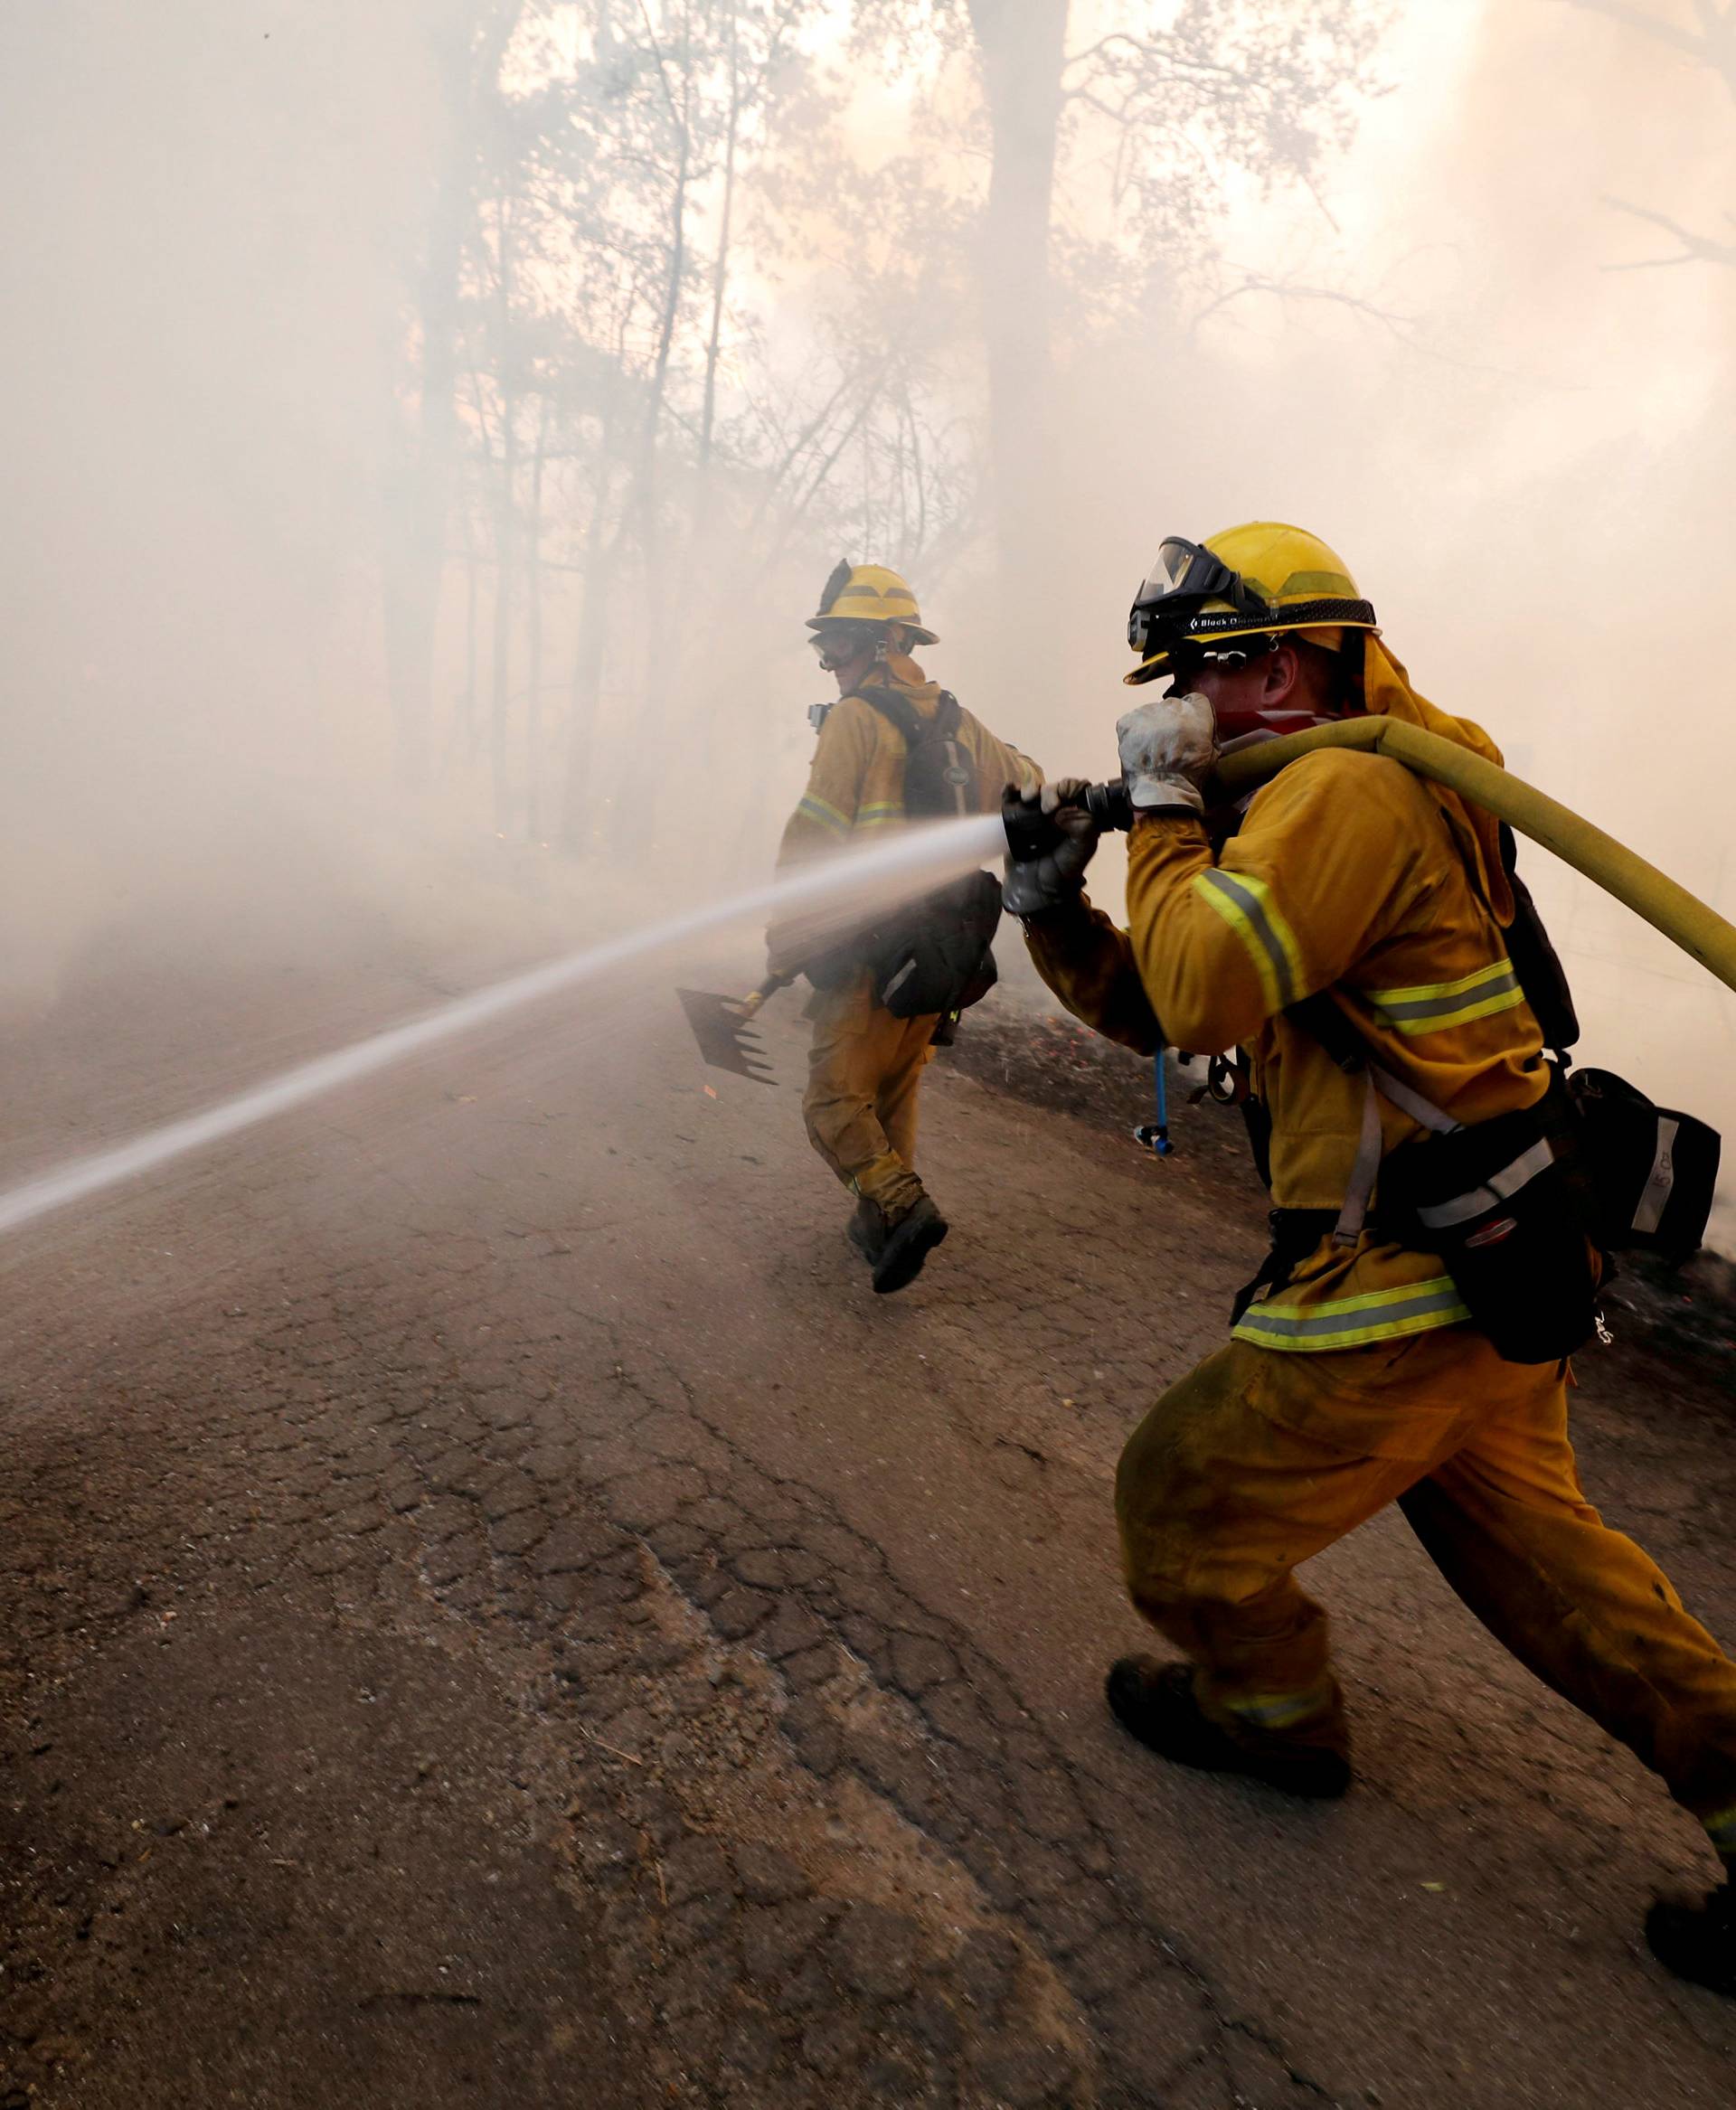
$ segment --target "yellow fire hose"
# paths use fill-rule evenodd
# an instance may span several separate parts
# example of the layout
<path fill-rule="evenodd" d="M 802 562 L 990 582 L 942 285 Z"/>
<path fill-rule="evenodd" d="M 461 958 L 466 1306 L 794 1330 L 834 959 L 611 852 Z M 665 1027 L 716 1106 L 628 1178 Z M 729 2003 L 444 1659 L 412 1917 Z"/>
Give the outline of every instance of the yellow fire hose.
<path fill-rule="evenodd" d="M 1497 766 L 1445 739 L 1385 716 L 1368 716 L 1261 742 L 1221 758 L 1214 773 L 1219 786 L 1236 797 L 1243 796 L 1303 754 L 1328 746 L 1379 752 L 1467 797 L 1554 853 L 1636 912 L 1736 991 L 1736 927 L 1645 860 L 1555 800 Z"/>

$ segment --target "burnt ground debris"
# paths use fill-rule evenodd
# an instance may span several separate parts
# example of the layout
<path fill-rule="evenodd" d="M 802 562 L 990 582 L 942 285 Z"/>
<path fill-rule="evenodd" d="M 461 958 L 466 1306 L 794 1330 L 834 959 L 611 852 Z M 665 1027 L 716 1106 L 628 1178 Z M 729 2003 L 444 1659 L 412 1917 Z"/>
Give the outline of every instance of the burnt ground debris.
<path fill-rule="evenodd" d="M 1228 1120 L 1178 1111 L 1183 1155 L 1157 1167 L 1126 1138 L 1144 1109 L 1144 1067 L 996 1001 L 932 1079 L 929 1163 L 961 1229 L 894 1310 L 873 1299 L 786 1093 L 705 1085 L 667 1005 L 615 1026 L 559 1014 L 427 1062 L 46 1229 L 6 1256 L 0 1802 L 0 2102 L 77 2105 L 262 2104 L 1234 2105 L 1573 2103 L 1597 2079 L 1659 2104 L 1720 2102 L 1733 2032 L 1724 2006 L 1660 1980 L 1636 1955 L 1637 1916 L 1653 1877 L 1705 1879 L 1690 1831 L 1633 1764 L 1497 1656 L 1392 1529 L 1318 1564 L 1344 1625 L 1365 1780 L 1344 1819 L 1294 1810 L 1254 1787 L 1167 1778 L 1109 1725 L 1097 1693 L 1104 1663 L 1137 1629 L 1116 1598 L 1106 1480 L 1120 1435 L 1157 1385 L 1211 1344 L 1262 1214 Z M 1732 1631 L 1724 1555 L 1736 1494 L 1717 1371 L 1623 1343 L 1585 1381 L 1587 1455 L 1695 1604 Z M 42 1027 L 13 1050 L 37 1093 L 5 1140 L 21 1169 L 84 1100 L 157 1114 L 151 1071 L 84 1028 Z M 800 1070 L 793 1015 L 765 1036 L 786 1080 Z M 294 1038 L 278 996 L 259 996 L 258 1038 Z M 189 1031 L 184 990 L 156 1047 Z"/>

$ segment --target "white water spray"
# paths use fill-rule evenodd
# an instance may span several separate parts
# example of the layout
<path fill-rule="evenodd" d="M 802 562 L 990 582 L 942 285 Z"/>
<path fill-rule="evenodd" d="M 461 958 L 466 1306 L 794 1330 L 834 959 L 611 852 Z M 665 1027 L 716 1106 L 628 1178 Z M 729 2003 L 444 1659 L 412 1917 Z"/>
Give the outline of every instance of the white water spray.
<path fill-rule="evenodd" d="M 911 898 L 1000 853 L 1005 840 L 999 816 L 983 815 L 911 829 L 886 842 L 782 876 L 768 884 L 645 930 L 633 931 L 531 969 L 323 1057 L 315 1059 L 200 1113 L 159 1126 L 107 1150 L 71 1163 L 0 1193 L 0 1234 L 168 1163 L 189 1152 L 226 1138 L 526 1004 L 566 990 L 627 962 L 746 918 L 763 915 L 775 919 L 794 910 L 865 897 L 880 904 Z"/>

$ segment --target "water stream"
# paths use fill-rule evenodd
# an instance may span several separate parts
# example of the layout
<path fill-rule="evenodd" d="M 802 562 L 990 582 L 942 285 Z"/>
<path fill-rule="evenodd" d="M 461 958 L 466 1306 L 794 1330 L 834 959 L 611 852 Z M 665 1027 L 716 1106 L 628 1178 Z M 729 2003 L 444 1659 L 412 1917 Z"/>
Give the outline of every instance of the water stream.
<path fill-rule="evenodd" d="M 80 1157 L 0 1192 L 0 1234 L 165 1165 L 183 1155 L 239 1133 L 506 1013 L 739 920 L 848 906 L 865 913 L 914 897 L 1002 853 L 1005 840 L 999 815 L 984 815 L 915 827 L 781 876 L 766 885 L 544 963 L 294 1068 L 198 1113 L 166 1123 L 108 1148 Z"/>

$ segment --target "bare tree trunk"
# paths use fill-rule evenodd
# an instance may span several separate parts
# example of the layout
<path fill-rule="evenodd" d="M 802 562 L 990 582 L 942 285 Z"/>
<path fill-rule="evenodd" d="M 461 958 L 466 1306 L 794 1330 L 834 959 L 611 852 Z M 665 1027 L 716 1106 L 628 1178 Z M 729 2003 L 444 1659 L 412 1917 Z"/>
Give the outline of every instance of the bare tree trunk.
<path fill-rule="evenodd" d="M 692 174 L 692 131 L 690 120 L 692 71 L 687 14 L 684 8 L 682 53 L 682 95 L 677 102 L 666 60 L 653 43 L 676 146 L 676 165 L 671 199 L 667 266 L 656 352 L 641 435 L 638 476 L 638 504 L 643 517 L 642 542 L 649 548 L 656 507 L 656 453 L 670 363 L 686 268 L 686 214 Z"/>
<path fill-rule="evenodd" d="M 497 378 L 501 408 L 501 459 L 495 513 L 495 588 L 492 644 L 490 744 L 494 813 L 496 834 L 505 836 L 512 825 L 509 782 L 508 731 L 511 698 L 511 636 L 515 598 L 518 525 L 516 518 L 517 400 L 512 385 L 514 352 L 510 307 L 511 222 L 504 186 L 496 212 L 498 327 Z"/>
<path fill-rule="evenodd" d="M 600 499 L 588 538 L 581 611 L 572 673 L 565 787 L 562 805 L 561 841 L 568 850 L 580 854 L 590 847 L 596 829 L 596 727 L 608 641 L 609 604 L 613 580 L 614 545 L 599 525 L 602 506 Z"/>
<path fill-rule="evenodd" d="M 614 558 L 622 530 L 611 538 L 608 526 L 614 429 L 613 401 L 605 407 L 599 449 L 599 471 L 585 541 L 581 602 L 571 678 L 565 778 L 561 816 L 561 838 L 564 847 L 576 854 L 588 850 L 594 833 L 595 736 L 608 638 Z"/>
<path fill-rule="evenodd" d="M 384 641 L 399 780 L 412 788 L 426 783 L 429 762 L 434 641 L 444 566 L 456 438 L 457 330 L 459 272 L 474 201 L 474 129 L 478 106 L 494 94 L 503 57 L 523 12 L 524 0 L 487 0 L 479 27 L 475 0 L 460 0 L 444 52 L 443 82 L 451 137 L 429 218 L 416 294 L 419 329 L 417 407 L 394 490 L 384 571 Z"/>
<path fill-rule="evenodd" d="M 657 605 L 659 592 L 658 448 L 669 369 L 686 273 L 687 213 L 693 174 L 692 100 L 693 90 L 690 5 L 684 0 L 680 53 L 680 95 L 677 99 L 668 61 L 652 40 L 675 142 L 676 162 L 669 210 L 667 267 L 656 353 L 641 432 L 635 505 L 642 564 L 642 588 L 646 614 Z M 663 688 L 655 683 L 646 695 L 641 730 L 646 746 L 655 749 L 661 737 L 665 714 Z M 627 815 L 625 799 L 617 802 L 610 835 L 624 846 L 633 828 L 643 825 L 643 817 Z"/>
<path fill-rule="evenodd" d="M 442 185 L 419 290 L 420 372 L 414 429 L 406 435 L 385 570 L 384 627 L 387 678 L 393 721 L 396 771 L 401 783 L 413 790 L 427 782 L 434 642 L 454 449 L 455 319 L 464 203 L 455 181 Z"/>
<path fill-rule="evenodd" d="M 1068 0 L 967 0 L 978 47 L 991 122 L 992 165 L 979 262 L 983 325 L 989 382 L 991 483 L 1002 591 L 1011 608 L 1026 590 L 1046 532 L 1045 508 L 1053 503 L 1055 461 L 1050 324 L 1050 226 L 1061 111 Z"/>
<path fill-rule="evenodd" d="M 712 300 L 707 346 L 698 460 L 702 480 L 707 477 L 711 464 L 714 430 L 717 380 L 734 205 L 737 148 L 741 108 L 741 98 L 737 37 L 737 11 L 732 0 L 730 10 L 730 101 L 725 148 L 719 237 L 713 272 Z"/>
<path fill-rule="evenodd" d="M 532 471 L 528 512 L 524 532 L 524 580 L 526 633 L 526 764 L 525 823 L 528 839 L 533 843 L 542 839 L 543 798 L 542 780 L 542 574 L 541 560 L 543 489 L 552 402 L 546 393 L 542 399 Z"/>
<path fill-rule="evenodd" d="M 464 685 L 459 701 L 454 740 L 467 767 L 475 758 L 477 743 L 476 707 L 478 697 L 478 620 L 481 565 L 476 542 L 476 527 L 467 503 L 461 506 L 465 551 Z"/>

